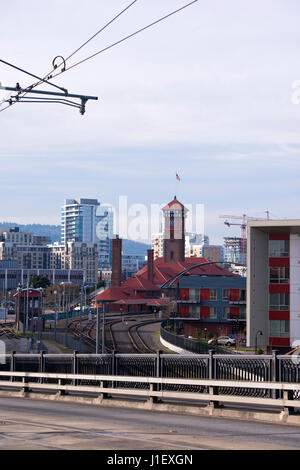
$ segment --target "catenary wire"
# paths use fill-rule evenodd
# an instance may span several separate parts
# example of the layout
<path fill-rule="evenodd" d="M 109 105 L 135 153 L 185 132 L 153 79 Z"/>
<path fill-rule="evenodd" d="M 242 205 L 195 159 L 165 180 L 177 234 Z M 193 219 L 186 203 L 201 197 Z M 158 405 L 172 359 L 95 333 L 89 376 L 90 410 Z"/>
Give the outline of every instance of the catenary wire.
<path fill-rule="evenodd" d="M 110 45 L 88 57 L 74 64 L 65 70 L 53 75 L 51 78 L 54 78 L 84 63 L 102 53 L 116 46 L 138 34 L 165 20 L 171 16 L 172 16 L 185 9 L 195 3 L 199 1 L 200 0 L 193 0 L 193 1 L 176 10 L 175 10 L 153 22 L 123 38 Z"/>
<path fill-rule="evenodd" d="M 130 8 L 139 0 L 135 0 L 132 2 L 115 16 L 99 30 L 91 37 L 86 41 L 78 48 L 73 52 L 69 55 L 65 61 L 69 60 L 71 58 L 96 37 L 115 21 Z M 47 78 L 56 68 L 62 66 L 63 62 L 60 64 L 55 68 L 50 71 L 43 79 L 39 79 L 39 81 L 27 87 L 25 92 L 23 92 L 22 96 L 20 96 L 20 100 L 11 103 L 7 106 L 4 108 L 0 110 L 0 113 L 11 107 L 13 105 L 20 101 L 28 93 L 34 88 L 39 85 L 45 82 Z M 50 83 L 48 83 L 51 85 L 56 86 Z M 36 77 L 34 78 L 40 78 L 38 77 L 34 76 Z"/>
<path fill-rule="evenodd" d="M 52 79 L 82 64 L 104 52 L 118 45 L 135 36 L 159 23 L 164 21 L 170 17 L 176 14 L 194 4 L 200 0 L 193 0 L 187 4 L 175 10 L 153 22 L 123 38 L 110 45 L 86 58 L 74 64 L 68 68 L 64 70 L 64 69 L 56 74 L 52 75 L 51 78 Z M 27 88 L 28 91 L 24 93 L 30 92 L 30 89 L 34 88 L 38 83 Z M 11 106 L 7 106 L 7 107 L 0 111 L 3 112 Z M 82 45 L 80 49 L 85 46 Z M 76 53 L 75 51 L 73 55 Z M 89 39 L 92 40 L 92 38 Z"/>
<path fill-rule="evenodd" d="M 91 37 L 86 41 L 66 58 L 65 61 L 66 62 L 76 54 L 84 47 L 102 32 L 115 21 L 130 8 L 139 0 L 135 0 L 131 3 L 125 8 L 115 16 L 99 30 Z M 45 79 L 49 77 L 49 80 L 51 75 L 57 68 L 61 67 L 64 63 L 65 62 L 61 62 L 57 67 L 52 69 L 44 78 Z M 41 84 L 43 82 L 41 81 L 40 81 L 27 88 L 33 89 L 32 88 L 37 86 Z"/>

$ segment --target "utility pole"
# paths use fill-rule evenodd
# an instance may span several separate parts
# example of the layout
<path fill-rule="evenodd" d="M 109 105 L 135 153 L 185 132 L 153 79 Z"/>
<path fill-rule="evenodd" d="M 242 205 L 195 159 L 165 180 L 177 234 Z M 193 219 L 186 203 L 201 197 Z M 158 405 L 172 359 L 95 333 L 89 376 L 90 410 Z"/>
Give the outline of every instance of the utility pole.
<path fill-rule="evenodd" d="M 102 324 L 102 354 L 104 355 L 106 352 L 105 346 L 106 340 L 105 321 L 105 317 L 107 305 L 106 302 L 104 302 L 103 307 Z"/>
<path fill-rule="evenodd" d="M 96 310 L 96 354 L 99 355 L 100 353 L 100 335 L 101 331 L 100 326 L 100 311 L 98 303 L 97 303 Z M 97 302 L 97 300 L 95 301 Z"/>
<path fill-rule="evenodd" d="M 82 350 L 82 288 L 81 286 L 80 293 L 80 348 L 79 346 L 80 351 L 79 351 L 81 354 Z"/>

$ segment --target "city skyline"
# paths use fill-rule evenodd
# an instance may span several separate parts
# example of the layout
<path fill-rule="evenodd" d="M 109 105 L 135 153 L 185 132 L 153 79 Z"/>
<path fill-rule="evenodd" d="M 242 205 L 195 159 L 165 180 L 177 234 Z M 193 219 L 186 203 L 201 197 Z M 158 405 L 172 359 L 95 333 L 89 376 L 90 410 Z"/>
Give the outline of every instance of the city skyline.
<path fill-rule="evenodd" d="M 1 114 L 1 175 L 2 219 L 23 223 L 59 223 L 59 209 L 62 200 L 75 192 L 83 197 L 92 197 L 116 205 L 120 195 L 127 195 L 130 203 L 150 205 L 170 200 L 177 189 L 180 200 L 205 205 L 205 226 L 214 243 L 219 243 L 224 236 L 239 236 L 240 231 L 234 228 L 226 229 L 218 214 L 228 213 L 262 217 L 267 209 L 273 218 L 297 218 L 299 153 L 300 146 L 298 127 L 300 112 L 297 99 L 297 81 L 300 77 L 297 45 L 300 33 L 298 28 L 299 4 L 291 0 L 287 9 L 285 2 L 256 1 L 243 5 L 236 0 L 222 4 L 216 1 L 199 2 L 179 14 L 59 78 L 55 83 L 70 90 L 99 96 L 99 102 L 90 102 L 83 118 L 76 110 L 46 105 L 17 105 Z M 1 35 L 9 45 L 4 58 L 39 75 L 46 72 L 57 53 L 66 55 L 129 3 L 121 0 L 110 6 L 103 1 L 89 0 L 88 8 L 94 15 L 85 15 L 86 6 L 76 2 L 76 9 L 69 10 L 71 3 L 54 1 L 41 12 L 34 8 L 37 0 L 30 0 L 25 12 L 20 0 L 13 5 L 5 4 L 1 9 L 6 20 L 2 26 Z M 77 56 L 79 60 L 185 3 L 179 0 L 154 1 L 149 4 L 140 1 Z M 10 86 L 19 81 L 23 86 L 32 82 L 17 71 L 1 66 L 1 84 Z M 37 42 L 36 37 L 43 37 L 43 41 Z M 175 181 L 177 172 L 181 181 Z M 65 23 L 66 13 L 70 22 Z"/>

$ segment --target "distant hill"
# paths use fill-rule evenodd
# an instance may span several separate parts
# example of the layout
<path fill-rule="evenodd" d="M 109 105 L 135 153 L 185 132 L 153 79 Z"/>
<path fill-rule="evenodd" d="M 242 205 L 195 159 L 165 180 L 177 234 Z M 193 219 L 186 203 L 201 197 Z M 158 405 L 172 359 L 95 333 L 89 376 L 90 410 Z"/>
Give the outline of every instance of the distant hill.
<path fill-rule="evenodd" d="M 147 250 L 151 248 L 151 246 L 143 243 L 137 242 L 130 240 L 124 239 L 123 242 L 123 252 L 126 254 L 147 255 Z"/>
<path fill-rule="evenodd" d="M 24 225 L 10 222 L 0 222 L 0 232 L 5 231 L 12 227 L 19 227 L 21 232 L 27 232 L 32 233 L 36 235 L 41 235 L 50 236 L 52 243 L 60 241 L 61 227 L 56 225 L 29 224 Z M 123 242 L 123 250 L 125 254 L 147 255 L 147 250 L 152 247 L 149 245 L 142 243 L 124 239 Z"/>

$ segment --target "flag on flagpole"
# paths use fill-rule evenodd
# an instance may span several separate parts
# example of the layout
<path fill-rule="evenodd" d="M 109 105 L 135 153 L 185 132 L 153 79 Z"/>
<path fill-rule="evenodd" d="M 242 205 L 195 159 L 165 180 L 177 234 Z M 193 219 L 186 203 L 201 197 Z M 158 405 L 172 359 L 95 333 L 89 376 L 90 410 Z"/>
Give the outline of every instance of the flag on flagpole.
<path fill-rule="evenodd" d="M 181 181 L 181 179 L 178 174 L 179 173 L 176 173 L 176 177 L 177 181 Z"/>

